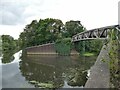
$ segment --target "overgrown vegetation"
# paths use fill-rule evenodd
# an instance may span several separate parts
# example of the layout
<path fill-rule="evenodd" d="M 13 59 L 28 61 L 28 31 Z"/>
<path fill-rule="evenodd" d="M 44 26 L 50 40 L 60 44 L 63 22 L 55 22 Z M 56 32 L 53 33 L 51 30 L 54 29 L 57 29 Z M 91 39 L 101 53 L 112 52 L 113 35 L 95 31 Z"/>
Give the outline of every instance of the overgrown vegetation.
<path fill-rule="evenodd" d="M 109 67 L 110 65 L 110 83 L 111 81 L 110 86 L 112 88 L 119 88 L 120 90 L 120 58 L 119 60 L 120 56 L 119 55 L 120 51 L 119 53 L 120 47 L 120 43 L 118 42 L 118 38 L 116 37 L 118 32 L 116 32 L 118 31 L 114 29 L 110 31 L 109 36 L 109 40 L 110 48 L 109 53 L 110 61 L 109 65 L 110 63 Z"/>
<path fill-rule="evenodd" d="M 19 41 L 20 47 L 24 49 L 25 48 L 30 46 L 34 46 L 43 44 L 48 43 L 52 43 L 52 42 L 56 43 L 55 48 L 56 46 L 56 50 L 59 54 L 60 55 L 68 55 L 70 54 L 71 46 L 71 40 L 72 36 L 78 33 L 85 31 L 85 29 L 80 22 L 81 21 L 72 21 L 72 20 L 65 23 L 65 25 L 63 24 L 61 20 L 57 19 L 48 18 L 46 19 L 41 19 L 37 22 L 38 21 L 34 20 L 28 25 L 27 24 L 24 30 L 20 35 Z"/>
<path fill-rule="evenodd" d="M 86 56 L 94 56 L 96 54 L 87 52 L 82 55 Z"/>
<path fill-rule="evenodd" d="M 65 39 L 60 39 L 56 41 L 55 46 L 56 50 L 59 55 L 70 55 L 72 45 L 71 40 L 71 38 L 63 38 Z"/>
<path fill-rule="evenodd" d="M 21 48 L 25 48 L 26 47 L 38 45 L 48 43 L 54 42 L 58 39 L 66 37 L 69 37 L 69 35 L 68 35 L 70 31 L 70 30 L 66 28 L 64 24 L 63 24 L 61 20 L 57 19 L 48 18 L 46 19 L 41 19 L 37 22 L 38 21 L 34 20 L 28 25 L 27 24 L 24 30 L 20 35 L 20 38 L 19 38 L 21 45 L 20 43 L 21 47 Z M 77 21 L 74 21 L 74 23 L 77 23 Z M 68 22 L 71 23 L 71 22 L 72 21 Z"/>
<path fill-rule="evenodd" d="M 101 40 L 90 40 L 88 41 L 83 41 L 77 42 L 75 43 L 75 47 L 78 52 L 80 52 L 80 55 L 84 55 L 87 51 L 87 53 L 91 53 L 95 55 L 98 55 L 103 45 L 103 41 Z"/>

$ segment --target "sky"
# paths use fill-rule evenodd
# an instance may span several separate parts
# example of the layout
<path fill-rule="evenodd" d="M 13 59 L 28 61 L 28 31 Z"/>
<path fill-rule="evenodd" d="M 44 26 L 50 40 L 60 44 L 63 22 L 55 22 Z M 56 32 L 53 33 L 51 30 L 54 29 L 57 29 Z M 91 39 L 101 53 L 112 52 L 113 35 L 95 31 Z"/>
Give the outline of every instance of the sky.
<path fill-rule="evenodd" d="M 32 20 L 36 20 L 48 18 L 54 18 L 62 20 L 64 24 L 67 21 L 73 20 L 77 20 L 81 21 L 82 25 L 88 30 L 105 26 L 114 25 L 118 24 L 118 4 L 119 0 L 0 0 L 0 35 L 5 34 L 7 34 L 13 36 L 16 40 L 19 36 L 19 35 L 23 30 L 25 26 L 26 25 L 30 23 L 31 23 Z"/>

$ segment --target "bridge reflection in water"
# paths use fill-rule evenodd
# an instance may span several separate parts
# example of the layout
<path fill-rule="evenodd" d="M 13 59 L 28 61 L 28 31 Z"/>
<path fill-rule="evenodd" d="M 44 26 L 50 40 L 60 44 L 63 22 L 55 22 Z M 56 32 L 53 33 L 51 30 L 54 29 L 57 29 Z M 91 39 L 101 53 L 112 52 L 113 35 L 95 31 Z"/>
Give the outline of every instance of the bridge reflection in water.
<path fill-rule="evenodd" d="M 95 56 L 91 57 L 82 57 L 70 56 L 72 57 L 64 56 L 56 56 L 44 55 L 46 56 L 40 55 L 27 55 L 23 57 L 22 56 L 22 61 L 20 63 L 20 69 L 22 73 L 22 74 L 26 79 L 26 80 L 35 85 L 35 87 L 42 87 L 44 88 L 48 86 L 47 85 L 51 85 L 53 88 L 64 87 L 65 83 L 63 82 L 67 82 L 68 86 L 77 86 L 81 87 L 84 86 L 87 80 L 87 72 L 94 63 L 96 59 L 96 57 Z M 47 84 L 46 85 L 46 86 L 42 86 L 43 84 Z"/>

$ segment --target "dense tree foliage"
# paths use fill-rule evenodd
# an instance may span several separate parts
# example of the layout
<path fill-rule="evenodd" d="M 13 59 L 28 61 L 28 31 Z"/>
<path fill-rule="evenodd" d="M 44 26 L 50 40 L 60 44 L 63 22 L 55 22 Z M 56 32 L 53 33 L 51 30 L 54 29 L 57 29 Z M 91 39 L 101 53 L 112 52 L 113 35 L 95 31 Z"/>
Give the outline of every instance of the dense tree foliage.
<path fill-rule="evenodd" d="M 60 44 L 55 46 L 59 46 L 64 44 L 62 43 L 66 44 L 64 43 L 69 43 L 69 39 L 68 42 L 64 42 L 65 39 L 66 41 L 66 37 L 67 38 L 71 39 L 72 37 L 72 36 L 85 30 L 85 29 L 80 22 L 81 21 L 69 21 L 65 23 L 65 25 L 63 24 L 61 20 L 57 19 L 48 18 L 46 19 L 41 19 L 38 21 L 34 20 L 24 28 L 24 31 L 20 34 L 19 43 L 19 44 L 21 47 L 22 48 L 33 46 L 39 45 L 42 44 L 55 42 L 57 43 L 55 44 Z M 66 50 L 69 51 L 71 50 Z M 70 47 L 69 49 L 71 49 Z M 59 40 L 59 43 L 58 42 Z"/>
<path fill-rule="evenodd" d="M 66 22 L 66 24 L 64 25 L 61 20 L 57 19 L 48 18 L 46 19 L 41 19 L 37 22 L 36 20 L 33 20 L 30 24 L 26 25 L 25 30 L 24 28 L 24 33 L 23 31 L 20 35 L 19 41 L 22 48 L 25 47 L 32 46 L 36 45 L 43 44 L 51 42 L 55 42 L 57 39 L 66 38 L 70 38 L 74 35 L 80 32 L 84 31 L 84 27 L 81 25 L 80 21 L 70 21 Z"/>
<path fill-rule="evenodd" d="M 81 21 L 71 21 L 73 20 L 69 21 L 65 23 L 65 29 L 66 31 L 65 36 L 70 37 L 71 37 L 76 34 L 84 31 L 85 29 L 81 23 L 79 22 Z"/>
<path fill-rule="evenodd" d="M 3 54 L 5 52 L 7 52 L 14 49 L 16 44 L 15 43 L 13 37 L 12 37 L 8 35 L 2 35 L 2 50 Z"/>
<path fill-rule="evenodd" d="M 21 46 L 22 48 L 25 47 L 38 45 L 52 42 L 55 42 L 55 40 L 62 37 L 61 34 L 62 36 L 63 28 L 63 24 L 61 20 L 48 18 L 43 20 L 41 18 L 38 23 L 36 20 L 34 20 L 30 23 L 32 24 L 27 25 L 24 30 L 25 31 L 21 33 L 20 36 L 20 37 L 19 41 L 21 42 Z"/>
<path fill-rule="evenodd" d="M 84 54 L 86 52 L 94 53 L 94 54 L 98 55 L 100 50 L 101 50 L 101 49 L 103 45 L 103 41 L 101 40 L 88 40 L 84 41 L 76 42 L 74 45 L 75 49 L 79 52 L 81 53 L 79 54 Z"/>
<path fill-rule="evenodd" d="M 2 63 L 7 63 L 13 60 L 14 57 L 12 56 L 16 51 L 18 49 L 17 46 L 18 48 L 17 44 L 17 40 L 13 40 L 15 39 L 11 36 L 9 35 L 3 35 L 1 36 L 2 40 L 2 52 L 3 56 L 2 59 Z"/>

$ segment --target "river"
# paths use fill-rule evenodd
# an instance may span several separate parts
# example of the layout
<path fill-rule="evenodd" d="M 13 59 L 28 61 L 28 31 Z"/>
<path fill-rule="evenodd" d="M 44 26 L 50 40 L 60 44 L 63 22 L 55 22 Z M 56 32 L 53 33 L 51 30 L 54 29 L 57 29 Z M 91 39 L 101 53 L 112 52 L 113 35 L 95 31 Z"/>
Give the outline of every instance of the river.
<path fill-rule="evenodd" d="M 44 55 L 23 55 L 21 58 L 22 52 L 23 51 L 20 51 L 14 54 L 14 60 L 8 63 L 3 64 L 2 62 L 0 65 L 1 67 L 2 65 L 2 88 L 83 88 L 86 82 L 89 75 L 89 70 L 95 62 L 97 56 L 84 57 L 80 56 L 62 56 Z"/>

